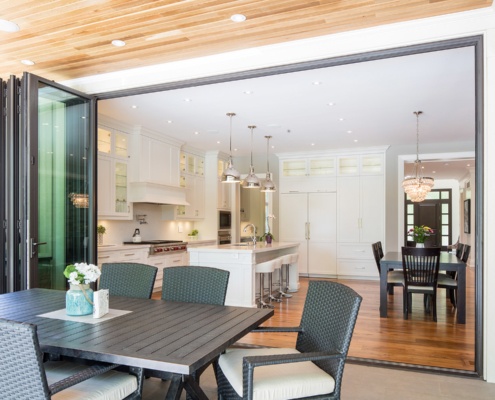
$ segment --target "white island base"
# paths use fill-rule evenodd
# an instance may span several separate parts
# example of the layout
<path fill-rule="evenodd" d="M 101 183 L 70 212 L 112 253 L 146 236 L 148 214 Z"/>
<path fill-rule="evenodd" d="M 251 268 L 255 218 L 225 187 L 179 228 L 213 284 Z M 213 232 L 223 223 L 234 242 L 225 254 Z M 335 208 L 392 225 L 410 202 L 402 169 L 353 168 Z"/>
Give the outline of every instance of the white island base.
<path fill-rule="evenodd" d="M 287 254 L 298 253 L 299 243 L 273 242 L 268 245 L 263 243 L 259 243 L 255 246 L 242 244 L 240 245 L 223 245 L 205 246 L 193 248 L 188 248 L 190 265 L 198 266 L 213 267 L 229 271 L 230 273 L 225 305 L 234 306 L 257 307 L 255 294 L 257 287 L 258 279 L 256 279 L 255 268 L 256 264 L 274 259 Z M 290 291 L 296 291 L 299 287 L 299 276 L 297 264 L 290 266 L 289 281 L 289 285 Z M 275 272 L 274 282 L 278 279 Z"/>

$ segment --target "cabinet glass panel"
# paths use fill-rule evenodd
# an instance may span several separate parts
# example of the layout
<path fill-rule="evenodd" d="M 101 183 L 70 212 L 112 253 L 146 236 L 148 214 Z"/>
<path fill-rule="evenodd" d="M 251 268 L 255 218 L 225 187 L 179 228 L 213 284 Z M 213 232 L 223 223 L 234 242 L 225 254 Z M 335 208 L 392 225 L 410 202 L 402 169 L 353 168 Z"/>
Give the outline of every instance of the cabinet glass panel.
<path fill-rule="evenodd" d="M 187 155 L 187 172 L 191 174 L 194 174 L 195 172 L 195 157 L 192 155 Z"/>
<path fill-rule="evenodd" d="M 115 212 L 124 213 L 128 212 L 127 197 L 127 164 L 125 163 L 116 162 L 115 165 Z"/>
<path fill-rule="evenodd" d="M 186 186 L 186 180 L 185 176 L 181 175 L 180 174 L 179 183 L 179 184 L 181 188 L 185 188 Z"/>
<path fill-rule="evenodd" d="M 361 169 L 363 173 L 381 173 L 382 171 L 382 157 L 380 156 L 363 156 L 362 158 L 362 162 Z"/>
<path fill-rule="evenodd" d="M 123 133 L 117 132 L 115 132 L 115 155 L 121 157 L 127 157 L 128 155 L 128 148 L 127 135 Z"/>
<path fill-rule="evenodd" d="M 310 160 L 309 173 L 312 176 L 327 176 L 335 174 L 335 159 L 322 159 L 320 160 Z"/>
<path fill-rule="evenodd" d="M 185 154 L 181 152 L 180 155 L 180 171 L 182 172 L 186 172 L 186 158 L 187 158 L 186 154 Z"/>
<path fill-rule="evenodd" d="M 292 160 L 288 161 L 284 161 L 283 164 L 283 176 L 288 176 L 286 177 L 295 176 L 305 176 L 306 174 L 306 160 Z"/>
<path fill-rule="evenodd" d="M 111 132 L 107 130 L 102 128 L 98 128 L 98 151 L 103 153 L 110 154 L 111 152 Z"/>
<path fill-rule="evenodd" d="M 358 172 L 359 167 L 358 163 L 358 159 L 357 157 L 353 157 L 351 158 L 340 158 L 338 167 L 339 169 L 339 174 L 342 175 L 346 175 L 357 174 Z"/>
<path fill-rule="evenodd" d="M 219 177 L 221 177 L 226 166 L 227 162 L 222 160 L 218 160 L 218 164 L 217 173 Z"/>
<path fill-rule="evenodd" d="M 202 157 L 197 157 L 196 160 L 196 174 L 202 176 L 204 176 L 204 158 Z"/>

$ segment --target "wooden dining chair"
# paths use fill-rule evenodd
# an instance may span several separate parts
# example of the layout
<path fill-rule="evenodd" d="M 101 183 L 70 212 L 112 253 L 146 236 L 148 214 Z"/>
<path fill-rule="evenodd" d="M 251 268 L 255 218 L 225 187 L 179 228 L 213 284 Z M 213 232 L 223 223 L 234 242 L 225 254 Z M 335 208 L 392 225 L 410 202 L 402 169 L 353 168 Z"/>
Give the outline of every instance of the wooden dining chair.
<path fill-rule="evenodd" d="M 460 259 L 461 259 L 462 256 L 464 251 L 464 246 L 466 246 L 462 243 L 458 243 L 458 245 L 456 249 L 456 257 Z"/>
<path fill-rule="evenodd" d="M 143 372 L 141 368 L 131 368 L 129 373 L 114 371 L 119 366 L 115 364 L 96 363 L 90 366 L 78 364 L 68 361 L 49 361 L 43 362 L 43 354 L 40 348 L 36 325 L 0 319 L 0 397 L 4 399 L 49 399 L 54 398 L 75 400 L 92 399 L 140 399 L 142 394 Z"/>
<path fill-rule="evenodd" d="M 394 295 L 394 286 L 403 286 L 403 275 L 402 271 L 397 271 L 391 270 L 387 272 L 387 293 L 390 295 Z M 381 241 L 372 244 L 372 250 L 377 267 L 379 275 L 381 274 L 381 266 L 380 261 L 383 256 L 383 251 Z"/>
<path fill-rule="evenodd" d="M 433 320 L 437 322 L 437 312 L 436 308 L 437 298 L 437 287 L 439 267 L 440 252 L 440 248 L 418 248 L 402 247 L 402 255 L 404 282 L 404 296 L 403 300 L 404 310 L 404 319 L 408 319 L 408 315 L 412 310 L 412 293 L 421 293 L 427 295 L 431 300 L 431 306 L 433 309 Z"/>

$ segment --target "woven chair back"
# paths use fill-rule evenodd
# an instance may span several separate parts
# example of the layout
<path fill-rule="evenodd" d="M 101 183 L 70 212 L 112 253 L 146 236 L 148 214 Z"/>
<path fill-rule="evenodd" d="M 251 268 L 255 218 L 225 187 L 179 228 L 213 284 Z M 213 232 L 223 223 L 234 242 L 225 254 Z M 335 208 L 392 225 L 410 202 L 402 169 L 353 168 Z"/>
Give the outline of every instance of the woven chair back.
<path fill-rule="evenodd" d="M 152 294 L 154 284 L 157 272 L 157 267 L 138 263 L 106 263 L 102 265 L 102 273 L 99 280 L 98 289 L 109 289 L 109 295 L 150 299 Z"/>

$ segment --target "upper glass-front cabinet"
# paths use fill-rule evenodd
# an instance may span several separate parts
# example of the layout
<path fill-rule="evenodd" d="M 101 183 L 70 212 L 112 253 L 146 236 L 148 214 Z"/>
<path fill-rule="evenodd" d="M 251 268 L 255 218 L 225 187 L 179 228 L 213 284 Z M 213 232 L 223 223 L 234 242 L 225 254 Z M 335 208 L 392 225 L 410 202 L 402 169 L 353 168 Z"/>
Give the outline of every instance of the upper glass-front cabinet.
<path fill-rule="evenodd" d="M 339 157 L 338 162 L 338 176 L 353 175 L 379 175 L 384 173 L 384 158 L 382 154 L 370 154 L 368 155 L 360 155 Z"/>
<path fill-rule="evenodd" d="M 315 158 L 313 159 L 307 159 L 285 160 L 282 163 L 282 172 L 284 177 L 317 176 L 331 176 L 335 175 L 335 158 Z"/>
<path fill-rule="evenodd" d="M 127 158 L 128 156 L 128 135 L 125 133 L 117 131 L 113 129 L 99 126 L 98 131 L 98 152 L 118 157 Z"/>
<path fill-rule="evenodd" d="M 180 159 L 180 171 L 184 173 L 192 174 L 200 176 L 204 176 L 204 157 L 199 156 L 191 154 L 185 152 L 181 152 Z"/>

